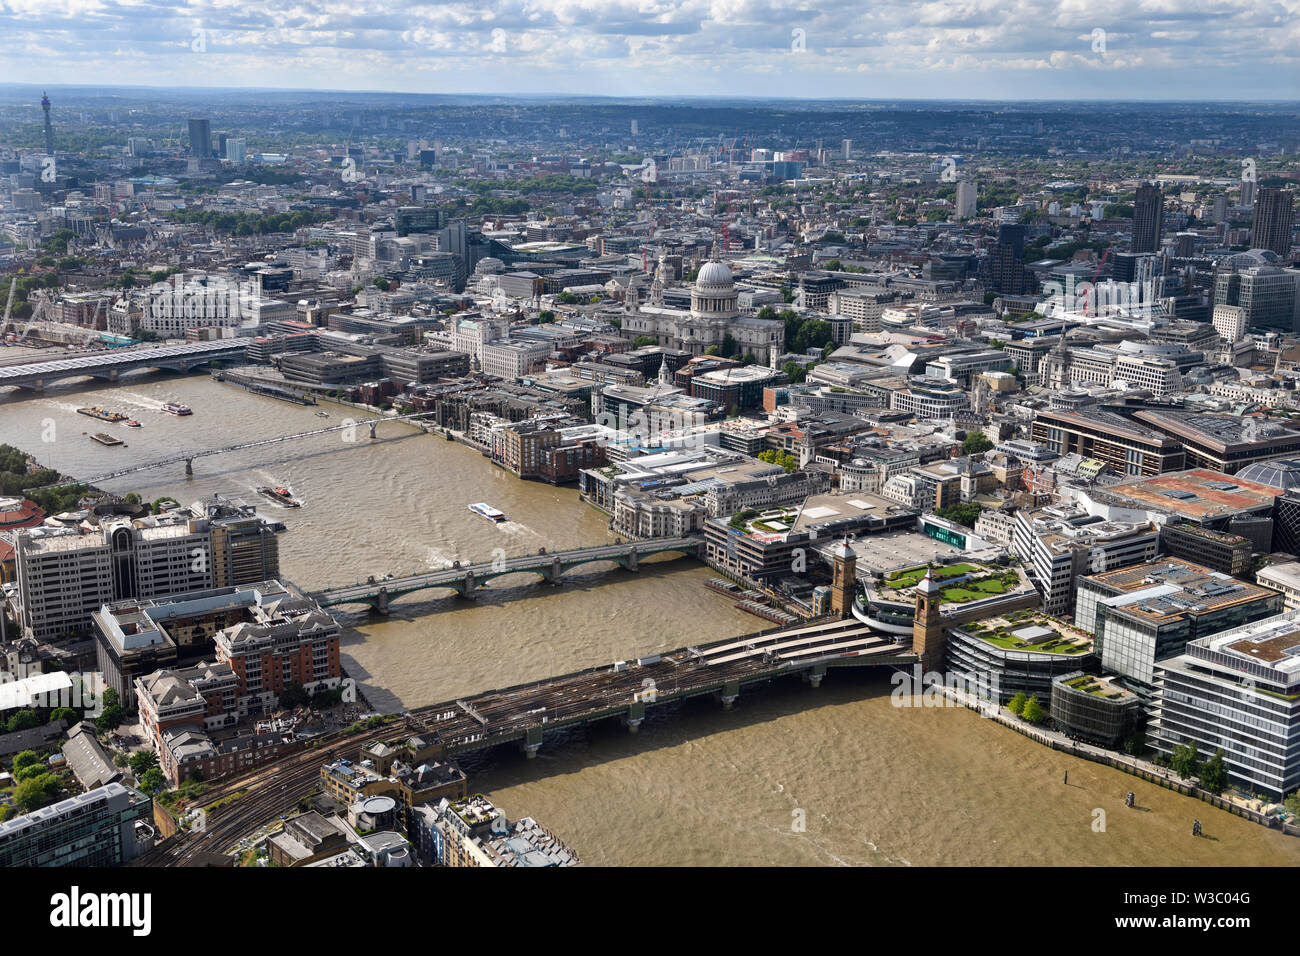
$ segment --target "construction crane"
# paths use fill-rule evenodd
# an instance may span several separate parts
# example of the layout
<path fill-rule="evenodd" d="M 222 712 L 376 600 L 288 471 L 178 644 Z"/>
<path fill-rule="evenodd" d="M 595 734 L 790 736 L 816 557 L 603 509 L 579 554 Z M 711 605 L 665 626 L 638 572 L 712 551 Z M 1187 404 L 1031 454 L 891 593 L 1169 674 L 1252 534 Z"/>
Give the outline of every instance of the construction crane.
<path fill-rule="evenodd" d="M 10 276 L 10 282 L 7 300 L 4 312 L 3 323 L 0 323 L 0 332 L 7 330 L 9 323 L 17 281 L 17 275 Z"/>

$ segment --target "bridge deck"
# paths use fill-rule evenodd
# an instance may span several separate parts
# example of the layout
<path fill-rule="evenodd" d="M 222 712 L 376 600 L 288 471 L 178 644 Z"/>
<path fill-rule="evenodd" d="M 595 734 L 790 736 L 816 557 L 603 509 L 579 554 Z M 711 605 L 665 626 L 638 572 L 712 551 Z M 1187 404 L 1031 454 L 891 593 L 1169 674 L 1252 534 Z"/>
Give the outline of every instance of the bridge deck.
<path fill-rule="evenodd" d="M 852 619 L 758 635 L 748 641 L 725 641 L 711 648 L 682 649 L 663 655 L 654 663 L 615 671 L 612 665 L 478 695 L 469 699 L 420 709 L 427 734 L 437 734 L 449 755 L 464 754 L 517 739 L 539 744 L 542 732 L 620 715 L 643 717 L 643 708 L 713 692 L 738 692 L 740 686 L 822 666 L 845 666 L 912 662 L 910 648 L 870 631 L 867 626 Z M 746 643 L 763 644 L 758 650 L 717 658 L 714 652 Z M 810 637 L 808 630 L 821 632 Z"/>

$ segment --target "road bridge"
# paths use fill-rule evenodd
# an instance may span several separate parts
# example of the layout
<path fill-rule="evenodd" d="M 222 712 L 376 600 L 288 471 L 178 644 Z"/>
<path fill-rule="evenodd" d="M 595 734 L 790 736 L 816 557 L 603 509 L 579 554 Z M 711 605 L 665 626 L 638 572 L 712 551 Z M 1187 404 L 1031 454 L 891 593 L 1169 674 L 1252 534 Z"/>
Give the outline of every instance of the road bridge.
<path fill-rule="evenodd" d="M 82 482 L 94 486 L 101 482 L 118 478 L 138 472 L 184 462 L 186 476 L 193 475 L 192 466 L 194 459 L 273 445 L 329 433 L 367 427 L 369 438 L 376 438 L 376 427 L 384 422 L 416 420 L 434 413 L 426 411 L 409 414 L 357 420 L 346 420 L 340 424 L 325 426 L 297 433 L 229 445 L 223 447 L 183 452 L 170 457 L 133 465 L 112 472 L 86 479 L 73 478 L 32 490 L 44 490 Z"/>
<path fill-rule="evenodd" d="M 467 598 L 473 598 L 476 589 L 499 577 L 523 572 L 532 573 L 553 584 L 559 584 L 564 573 L 578 566 L 596 562 L 613 562 L 628 570 L 637 571 L 640 559 L 653 555 L 673 552 L 696 557 L 701 556 L 704 543 L 701 537 L 675 537 L 644 540 L 555 552 L 541 551 L 535 555 L 499 559 L 495 561 L 400 577 L 373 578 L 364 583 L 324 590 L 311 596 L 323 606 L 366 605 L 380 613 L 388 613 L 390 602 L 398 597 L 428 589 L 449 589 Z"/>
<path fill-rule="evenodd" d="M 909 643 L 875 632 L 856 619 L 815 622 L 600 667 L 413 711 L 410 722 L 419 724 L 419 734 L 441 754 L 452 757 L 515 741 L 529 757 L 535 756 L 545 733 L 612 717 L 620 719 L 634 733 L 651 708 L 693 697 L 712 694 L 729 710 L 744 686 L 798 673 L 816 688 L 831 668 L 875 666 L 910 667 L 918 661 Z"/>
<path fill-rule="evenodd" d="M 89 377 L 116 382 L 122 373 L 146 368 L 179 372 L 185 372 L 213 362 L 244 358 L 247 344 L 243 339 L 224 339 L 215 341 L 107 350 L 44 361 L 0 367 L 0 387 L 10 386 L 39 392 L 52 383 L 72 378 Z"/>

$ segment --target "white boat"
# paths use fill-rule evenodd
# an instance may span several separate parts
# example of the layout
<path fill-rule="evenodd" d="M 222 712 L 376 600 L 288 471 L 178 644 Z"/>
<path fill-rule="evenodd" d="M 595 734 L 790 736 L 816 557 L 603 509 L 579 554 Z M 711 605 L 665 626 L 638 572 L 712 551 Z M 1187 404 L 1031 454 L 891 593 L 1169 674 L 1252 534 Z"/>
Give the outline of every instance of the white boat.
<path fill-rule="evenodd" d="M 508 520 L 506 515 L 498 510 L 493 508 L 485 503 L 475 503 L 469 505 L 468 509 L 472 512 L 499 524 Z"/>

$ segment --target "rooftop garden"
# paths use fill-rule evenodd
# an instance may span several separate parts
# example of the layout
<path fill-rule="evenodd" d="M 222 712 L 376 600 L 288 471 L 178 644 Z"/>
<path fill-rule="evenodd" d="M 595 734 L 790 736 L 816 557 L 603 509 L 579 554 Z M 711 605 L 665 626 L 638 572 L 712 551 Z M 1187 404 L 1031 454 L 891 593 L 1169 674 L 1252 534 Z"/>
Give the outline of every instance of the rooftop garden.
<path fill-rule="evenodd" d="M 1102 682 L 1092 675 L 1085 675 L 1078 678 L 1065 682 L 1071 688 L 1109 699 L 1118 699 L 1125 696 L 1125 691 L 1116 688 L 1108 682 Z"/>
<path fill-rule="evenodd" d="M 1001 616 L 961 625 L 962 630 L 1002 649 L 1066 655 L 1080 655 L 1090 652 L 1093 646 L 1092 636 L 1034 610 L 1025 609 Z"/>
<path fill-rule="evenodd" d="M 777 508 L 760 511 L 756 509 L 747 509 L 738 513 L 729 520 L 729 527 L 746 534 L 753 533 L 767 533 L 784 534 L 790 531 L 798 514 L 791 509 Z"/>
<path fill-rule="evenodd" d="M 992 567 L 983 567 L 966 563 L 929 569 L 924 566 L 902 570 L 889 575 L 879 586 L 882 591 L 902 592 L 915 588 L 924 577 L 928 569 L 941 586 L 941 601 L 945 603 L 962 603 L 1007 593 L 1019 585 L 1020 579 L 1015 570 Z"/>

